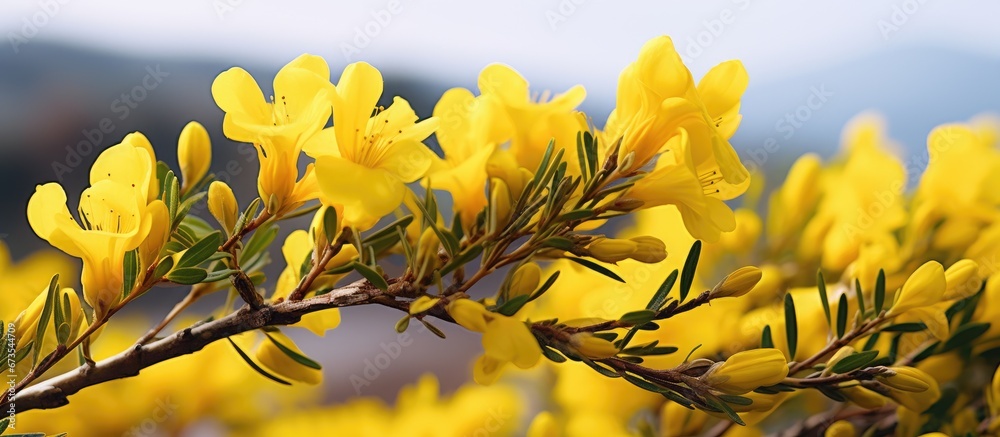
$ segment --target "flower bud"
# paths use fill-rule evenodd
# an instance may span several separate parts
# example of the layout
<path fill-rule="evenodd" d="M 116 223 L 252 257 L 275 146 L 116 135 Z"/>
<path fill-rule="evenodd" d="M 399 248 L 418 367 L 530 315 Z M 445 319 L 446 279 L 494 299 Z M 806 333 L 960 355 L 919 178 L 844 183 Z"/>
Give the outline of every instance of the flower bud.
<path fill-rule="evenodd" d="M 490 200 L 490 212 L 489 223 L 490 231 L 505 226 L 510 219 L 512 204 L 510 191 L 506 183 L 499 179 L 494 179 L 492 185 Z"/>
<path fill-rule="evenodd" d="M 511 280 L 508 292 L 508 299 L 523 295 L 529 295 L 535 291 L 539 286 L 541 275 L 541 269 L 537 264 L 529 262 L 524 264 L 517 269 L 514 273 Z"/>
<path fill-rule="evenodd" d="M 587 250 L 590 256 L 600 261 L 608 263 L 615 263 L 629 258 L 638 248 L 638 244 L 631 240 L 606 238 L 601 237 L 588 245 Z"/>
<path fill-rule="evenodd" d="M 744 295 L 751 290 L 762 279 L 762 270 L 753 266 L 745 266 L 734 271 L 714 287 L 710 294 L 710 298 L 737 297 Z"/>
<path fill-rule="evenodd" d="M 929 261 L 920 267 L 907 279 L 897 297 L 894 306 L 888 311 L 887 316 L 893 316 L 901 314 L 910 309 L 924 307 L 939 303 L 942 299 L 946 286 L 946 281 L 943 267 L 938 261 Z"/>
<path fill-rule="evenodd" d="M 921 370 L 911 367 L 890 367 L 894 374 L 888 375 L 880 375 L 876 377 L 876 380 L 893 389 L 906 392 L 923 392 L 930 388 L 933 378 Z"/>
<path fill-rule="evenodd" d="M 865 409 L 871 410 L 880 408 L 884 406 L 886 402 L 886 398 L 871 390 L 855 385 L 854 386 L 846 387 L 839 389 L 839 392 L 852 402 Z"/>
<path fill-rule="evenodd" d="M 979 267 L 976 262 L 968 259 L 963 259 L 951 265 L 945 272 L 946 284 L 946 289 L 944 295 L 944 300 L 950 300 L 968 297 L 978 292 L 982 284 L 982 280 L 978 273 Z"/>
<path fill-rule="evenodd" d="M 14 330 L 14 336 L 17 340 L 14 350 L 20 350 L 34 340 L 40 318 L 43 311 L 48 294 L 48 287 L 45 287 L 33 301 L 13 320 Z M 62 309 L 70 314 L 70 319 L 65 321 L 71 326 L 68 341 L 74 341 L 83 320 L 83 314 L 79 297 L 72 288 L 63 288 L 56 295 L 61 304 L 68 298 L 71 307 Z M 54 333 L 50 328 L 46 327 L 47 332 L 46 339 L 55 337 Z M 49 345 L 47 340 L 44 345 Z"/>
<path fill-rule="evenodd" d="M 489 311 L 481 304 L 469 299 L 464 298 L 454 300 L 447 305 L 446 310 L 451 317 L 460 325 L 474 332 L 485 332 L 487 323 L 492 317 Z"/>
<path fill-rule="evenodd" d="M 850 346 L 844 346 L 837 351 L 826 363 L 825 367 L 824 374 L 828 374 L 831 368 L 835 366 L 839 361 L 855 353 L 855 349 Z"/>
<path fill-rule="evenodd" d="M 178 160 L 182 176 L 182 192 L 186 193 L 205 176 L 210 166 L 212 153 L 210 139 L 206 130 L 200 123 L 192 121 L 185 126 L 180 135 L 178 142 Z"/>
<path fill-rule="evenodd" d="M 824 433 L 824 437 L 856 437 L 856 431 L 853 424 L 845 420 L 839 420 L 830 425 Z"/>
<path fill-rule="evenodd" d="M 231 189 L 225 182 L 219 181 L 215 181 L 210 184 L 208 192 L 208 206 L 210 212 L 223 228 L 227 235 L 231 234 L 234 230 L 239 212 L 236 199 Z"/>
<path fill-rule="evenodd" d="M 619 350 L 612 342 L 596 336 L 589 332 L 582 332 L 571 335 L 569 341 L 570 345 L 583 355 L 592 359 L 602 359 L 612 357 L 618 354 Z"/>
<path fill-rule="evenodd" d="M 922 391 L 907 391 L 894 388 L 891 384 L 913 388 L 918 386 L 912 379 L 896 379 L 900 374 L 899 370 L 904 368 L 894 368 L 897 372 L 897 376 L 878 380 L 889 387 L 889 396 L 898 404 L 914 412 L 921 413 L 925 411 L 939 399 L 941 394 L 937 381 L 925 373 L 916 369 L 906 368 L 911 370 L 908 376 L 918 378 L 921 383 L 926 384 L 927 388 Z"/>
<path fill-rule="evenodd" d="M 636 250 L 630 256 L 630 258 L 640 262 L 651 264 L 663 261 L 667 255 L 664 243 L 658 238 L 650 236 L 632 237 L 630 240 L 636 243 Z"/>
<path fill-rule="evenodd" d="M 421 296 L 416 299 L 410 303 L 409 310 L 409 314 L 412 315 L 422 313 L 430 309 L 440 301 L 440 298 L 434 298 L 427 296 Z"/>
<path fill-rule="evenodd" d="M 784 353 L 777 349 L 771 348 L 763 348 L 739 352 L 733 355 L 721 365 L 710 370 L 701 378 L 708 384 L 719 391 L 730 394 L 744 394 L 763 386 L 770 386 L 781 382 L 788 375 L 788 368 Z"/>
<path fill-rule="evenodd" d="M 415 263 L 418 274 L 418 276 L 423 277 L 431 272 L 438 264 L 440 260 L 438 253 L 440 242 L 435 231 L 431 227 L 424 230 L 419 240 Z"/>

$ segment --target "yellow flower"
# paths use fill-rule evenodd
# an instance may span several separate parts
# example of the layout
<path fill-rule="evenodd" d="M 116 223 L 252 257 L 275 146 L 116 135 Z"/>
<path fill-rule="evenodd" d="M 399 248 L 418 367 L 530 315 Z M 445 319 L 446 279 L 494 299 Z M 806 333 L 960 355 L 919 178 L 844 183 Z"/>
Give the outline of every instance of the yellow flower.
<path fill-rule="evenodd" d="M 959 299 L 971 296 L 980 290 L 982 284 L 982 280 L 979 276 L 979 265 L 974 261 L 967 259 L 963 259 L 954 263 L 945 271 L 946 287 L 943 297 L 944 300 L 950 300 Z"/>
<path fill-rule="evenodd" d="M 182 192 L 187 193 L 206 175 L 211 163 L 211 142 L 207 131 L 200 123 L 192 121 L 185 126 L 180 135 L 177 152 L 183 183 L 181 188 Z"/>
<path fill-rule="evenodd" d="M 505 365 L 510 362 L 522 369 L 533 367 L 541 357 L 541 349 L 527 325 L 519 320 L 499 314 L 489 312 L 483 305 L 469 299 L 457 299 L 448 304 L 446 310 L 458 324 L 470 330 L 483 333 L 482 342 L 485 354 L 479 358 L 474 365 L 473 376 L 476 382 L 485 385 L 489 385 L 496 381 Z"/>
<path fill-rule="evenodd" d="M 562 434 L 559 429 L 555 418 L 549 411 L 542 411 L 533 418 L 527 430 L 526 435 L 528 437 L 558 437 Z"/>
<path fill-rule="evenodd" d="M 849 400 L 862 408 L 872 410 L 880 408 L 884 406 L 886 402 L 886 398 L 880 395 L 875 392 L 857 385 L 846 387 L 839 389 L 839 392 L 845 396 Z"/>
<path fill-rule="evenodd" d="M 277 341 L 283 346 L 301 355 L 303 353 L 290 338 L 280 332 L 271 332 L 267 334 L 275 340 L 264 338 L 255 355 L 258 361 L 264 366 L 279 376 L 310 385 L 317 385 L 322 383 L 323 375 L 321 370 L 306 366 L 296 361 L 278 347 L 273 341 Z"/>
<path fill-rule="evenodd" d="M 227 235 L 231 235 L 234 230 L 239 213 L 237 201 L 231 188 L 224 181 L 213 181 L 209 186 L 207 203 L 210 212 L 223 228 Z"/>
<path fill-rule="evenodd" d="M 522 265 L 515 270 L 511 279 L 508 292 L 508 299 L 524 295 L 529 295 L 537 289 L 540 283 L 542 273 L 541 268 L 535 263 L 529 262 Z"/>
<path fill-rule="evenodd" d="M 376 107 L 383 90 L 383 80 L 380 72 L 367 63 L 359 62 L 346 67 L 332 96 L 334 111 L 334 127 L 325 129 L 315 140 L 322 143 L 307 148 L 305 152 L 316 159 L 316 174 L 324 205 L 344 205 L 345 222 L 364 231 L 401 204 L 408 189 L 405 184 L 415 181 L 424 175 L 431 166 L 433 154 L 422 142 L 437 128 L 438 120 L 433 117 L 418 123 L 416 115 L 406 100 L 396 97 L 392 105 L 385 109 Z"/>
<path fill-rule="evenodd" d="M 938 261 L 928 261 L 916 270 L 906 281 L 896 298 L 896 304 L 887 312 L 887 316 L 899 315 L 911 309 L 927 307 L 941 302 L 947 286 L 944 268 Z"/>
<path fill-rule="evenodd" d="M 301 268 L 313 254 L 314 248 L 314 241 L 305 230 L 297 230 L 288 235 L 282 247 L 282 253 L 286 262 L 286 267 L 279 276 L 275 287 L 275 293 L 270 300 L 286 299 L 302 280 Z M 300 322 L 292 325 L 308 329 L 317 335 L 323 336 L 325 332 L 338 326 L 340 322 L 339 309 L 333 308 L 304 315 Z M 322 274 L 314 280 L 305 297 L 310 297 L 317 291 L 334 286 L 345 274 L 334 275 Z M 331 268 L 344 265 L 358 254 L 353 245 L 344 245 L 339 253 L 330 260 L 326 267 Z"/>
<path fill-rule="evenodd" d="M 690 148 L 691 164 L 698 178 L 706 182 L 712 181 L 721 196 L 728 199 L 743 193 L 749 184 L 749 174 L 728 140 L 739 124 L 739 100 L 749 80 L 740 61 L 729 61 L 713 68 L 696 87 L 689 71 L 683 64 L 669 37 L 661 36 L 648 41 L 643 47 L 638 58 L 621 73 L 618 84 L 617 105 L 607 122 L 605 136 L 613 141 L 622 138 L 619 164 L 632 153 L 634 162 L 626 171 L 641 168 L 665 149 L 672 149 L 678 145 L 668 143 L 683 128 L 691 138 L 691 142 L 682 146 Z"/>
<path fill-rule="evenodd" d="M 445 92 L 434 108 L 433 116 L 441 121 L 435 134 L 444 153 L 444 159 L 435 158 L 432 169 L 433 177 L 428 180 L 430 188 L 447 190 L 452 195 L 454 212 L 459 213 L 465 227 L 474 224 L 476 215 L 487 205 L 485 190 L 488 174 L 486 170 L 488 162 L 497 146 L 511 137 L 513 128 L 498 98 L 491 95 L 474 96 L 470 91 L 463 88 L 454 88 Z"/>
<path fill-rule="evenodd" d="M 333 87 L 329 82 L 329 69 L 325 61 L 317 56 L 304 54 L 283 67 L 274 78 L 274 95 L 267 101 L 255 80 L 242 68 L 234 67 L 220 74 L 212 84 L 212 93 L 217 105 L 226 112 L 222 129 L 228 138 L 254 144 L 259 158 L 260 168 L 257 185 L 259 194 L 271 215 L 280 216 L 319 196 L 312 165 L 308 165 L 300 180 L 298 173 L 298 158 L 307 141 L 318 133 L 329 120 L 331 111 L 330 96 Z"/>
<path fill-rule="evenodd" d="M 675 402 L 665 402 L 660 411 L 661 436 L 666 437 L 676 437 L 698 435 L 707 422 L 710 416 L 704 412 L 699 410 L 689 409 Z"/>
<path fill-rule="evenodd" d="M 430 309 L 440 301 L 440 298 L 434 298 L 427 296 L 420 296 L 412 302 L 409 307 L 409 314 L 414 315 L 419 314 L 426 311 Z"/>
<path fill-rule="evenodd" d="M 91 186 L 82 192 L 78 209 L 81 225 L 68 210 L 65 191 L 57 182 L 39 185 L 29 201 L 27 211 L 29 223 L 37 235 L 65 253 L 83 260 L 82 279 L 84 298 L 94 309 L 96 318 L 102 317 L 122 296 L 123 275 L 122 266 L 125 253 L 138 248 L 155 228 L 153 247 L 164 242 L 163 229 L 167 228 L 165 205 L 156 199 L 154 160 L 148 142 L 139 134 L 131 134 L 120 143 L 105 150 L 97 159 L 91 170 Z M 148 247 L 140 253 L 144 266 L 152 262 L 148 257 L 160 248 Z"/>
<path fill-rule="evenodd" d="M 585 98 L 586 92 L 582 86 L 578 85 L 561 94 L 551 97 L 548 92 L 532 95 L 527 81 L 517 71 L 503 64 L 491 64 L 482 70 L 477 83 L 483 97 L 497 98 L 509 121 L 501 121 L 495 129 L 505 128 L 508 122 L 514 129 L 509 150 L 519 166 L 534 171 L 538 166 L 549 143 L 554 140 L 554 151 L 563 150 L 568 174 L 579 174 L 579 161 L 576 154 L 578 133 L 587 130 L 587 124 L 582 114 L 575 109 Z"/>
<path fill-rule="evenodd" d="M 654 170 L 640 179 L 626 192 L 625 197 L 643 202 L 643 209 L 663 205 L 675 205 L 680 212 L 686 228 L 693 237 L 712 242 L 717 241 L 722 233 L 736 230 L 736 221 L 734 213 L 723 201 L 731 198 L 718 188 L 722 187 L 715 175 L 699 176 L 694 166 L 691 151 L 694 147 L 689 147 L 689 136 L 686 130 L 680 129 L 677 135 L 668 140 L 666 146 L 671 149 L 660 156 Z M 743 191 L 731 191 L 727 194 L 739 195 Z"/>
<path fill-rule="evenodd" d="M 839 420 L 830 425 L 824 433 L 824 437 L 853 437 L 857 435 L 854 426 L 849 421 L 843 420 Z"/>
<path fill-rule="evenodd" d="M 707 384 L 720 391 L 730 394 L 744 394 L 763 386 L 769 386 L 781 382 L 788 375 L 788 368 L 784 353 L 777 349 L 769 348 L 763 348 L 739 352 L 733 355 L 720 365 L 707 373 L 702 377 Z"/>

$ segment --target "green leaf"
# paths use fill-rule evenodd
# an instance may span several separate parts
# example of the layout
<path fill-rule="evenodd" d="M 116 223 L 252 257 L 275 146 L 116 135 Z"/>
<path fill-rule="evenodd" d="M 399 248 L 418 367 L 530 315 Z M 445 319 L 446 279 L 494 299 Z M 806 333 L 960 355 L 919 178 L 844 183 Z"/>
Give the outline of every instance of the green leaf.
<path fill-rule="evenodd" d="M 483 246 L 478 244 L 469 247 L 464 251 L 459 254 L 440 270 L 440 274 L 443 276 L 464 265 L 470 262 L 481 254 L 483 250 Z"/>
<path fill-rule="evenodd" d="M 268 372 L 259 366 L 241 349 L 228 337 L 227 339 L 243 360 L 255 371 L 265 377 L 271 380 L 284 385 L 291 385 L 290 383 Z"/>
<path fill-rule="evenodd" d="M 187 250 L 180 258 L 177 263 L 177 269 L 196 266 L 209 258 L 212 254 L 216 253 L 218 249 L 223 243 L 222 232 L 216 231 L 201 239 Z"/>
<path fill-rule="evenodd" d="M 652 321 L 656 314 L 653 310 L 638 310 L 629 312 L 621 316 L 619 320 L 623 323 L 631 325 L 641 325 L 646 323 Z"/>
<path fill-rule="evenodd" d="M 877 277 L 875 289 L 874 294 L 874 309 L 876 315 L 880 314 L 884 306 L 885 296 L 885 273 L 883 269 L 880 269 Z"/>
<path fill-rule="evenodd" d="M 333 243 L 339 231 L 338 226 L 338 218 L 336 208 L 327 206 L 325 209 L 323 215 L 323 223 L 326 240 L 329 244 Z"/>
<path fill-rule="evenodd" d="M 991 323 L 968 323 L 957 328 L 953 334 L 944 343 L 939 353 L 944 353 L 970 344 L 976 339 L 986 333 L 990 329 Z"/>
<path fill-rule="evenodd" d="M 876 347 L 878 340 L 880 336 L 880 332 L 876 332 L 868 337 L 862 349 L 863 351 L 867 351 L 872 350 Z"/>
<path fill-rule="evenodd" d="M 530 299 L 530 295 L 524 294 L 526 295 L 520 295 L 506 301 L 495 310 L 497 312 L 506 316 L 512 316 L 518 312 Z"/>
<path fill-rule="evenodd" d="M 406 315 L 397 322 L 394 327 L 395 331 L 399 333 L 405 332 L 409 325 L 410 317 L 409 315 Z"/>
<path fill-rule="evenodd" d="M 166 279 L 177 284 L 190 285 L 199 283 L 205 280 L 208 274 L 206 270 L 194 267 L 185 267 L 181 268 L 175 269 L 166 276 Z"/>
<path fill-rule="evenodd" d="M 702 244 L 700 240 L 696 240 L 690 249 L 684 264 L 680 279 L 680 301 L 683 302 L 688 295 L 693 282 L 700 254 Z"/>
<path fill-rule="evenodd" d="M 761 343 L 760 348 L 774 348 L 774 345 L 772 337 L 771 329 L 770 325 L 766 325 L 762 331 L 761 338 Z"/>
<path fill-rule="evenodd" d="M 855 353 L 843 358 L 832 366 L 830 370 L 834 373 L 841 374 L 847 373 L 861 368 L 867 365 L 874 360 L 878 356 L 879 352 L 878 350 L 871 350 L 867 351 Z"/>
<path fill-rule="evenodd" d="M 743 426 L 747 425 L 743 421 L 729 405 L 724 402 L 719 401 L 711 398 L 706 398 L 706 402 L 707 402 L 709 406 L 717 409 L 725 413 L 729 418 L 729 419 L 738 424 Z"/>
<path fill-rule="evenodd" d="M 843 338 L 846 331 L 848 314 L 848 305 L 847 298 L 846 294 L 841 294 L 839 300 L 837 320 L 837 338 Z"/>
<path fill-rule="evenodd" d="M 534 300 L 542 296 L 546 291 L 552 287 L 558 278 L 561 273 L 557 270 L 547 278 L 545 282 L 534 292 L 532 294 L 529 300 L 529 302 Z"/>
<path fill-rule="evenodd" d="M 568 238 L 559 236 L 553 236 L 546 239 L 542 241 L 542 246 L 550 247 L 566 251 L 572 250 L 575 246 L 572 240 Z"/>
<path fill-rule="evenodd" d="M 279 227 L 269 221 L 255 230 L 239 255 L 241 264 L 252 264 L 256 256 L 266 251 L 276 237 L 279 231 Z"/>
<path fill-rule="evenodd" d="M 592 261 L 586 259 L 575 257 L 566 257 L 566 259 L 581 265 L 591 270 L 621 283 L 625 283 L 625 280 L 611 270 Z"/>
<path fill-rule="evenodd" d="M 865 315 L 866 309 L 862 288 L 860 282 L 860 280 L 856 278 L 855 281 L 855 294 L 860 314 Z"/>
<path fill-rule="evenodd" d="M 33 356 L 32 364 L 33 368 L 37 363 L 40 356 L 46 330 L 47 330 L 49 321 L 53 311 L 59 288 L 58 280 L 60 275 L 56 274 L 51 279 L 42 311 L 39 317 L 32 348 Z"/>
<path fill-rule="evenodd" d="M 164 277 L 172 268 L 174 263 L 174 259 L 170 257 L 166 257 L 161 259 L 154 271 L 153 277 L 157 279 Z"/>
<path fill-rule="evenodd" d="M 784 300 L 784 306 L 786 330 L 786 335 L 788 351 L 790 357 L 794 357 L 797 349 L 798 332 L 797 317 L 793 299 L 791 294 L 786 294 Z"/>
<path fill-rule="evenodd" d="M 722 400 L 728 404 L 744 406 L 752 405 L 753 401 L 751 398 L 735 395 L 731 395 L 723 394 L 718 396 Z"/>
<path fill-rule="evenodd" d="M 383 276 L 370 267 L 355 260 L 352 265 L 354 269 L 374 286 L 382 291 L 386 291 L 388 288 L 388 284 Z"/>
<path fill-rule="evenodd" d="M 2 419 L 0 419 L 0 434 L 1 434 L 8 428 L 10 419 L 9 417 L 5 417 Z"/>
<path fill-rule="evenodd" d="M 365 244 L 370 244 L 381 239 L 399 236 L 395 228 L 401 228 L 404 230 L 411 224 L 415 217 L 411 214 L 400 218 L 364 238 Z"/>
<path fill-rule="evenodd" d="M 216 282 L 222 280 L 227 279 L 234 274 L 238 272 L 238 270 L 224 268 L 222 269 L 213 271 L 207 274 L 207 275 L 202 282 L 207 283 Z"/>
<path fill-rule="evenodd" d="M 648 303 L 646 309 L 655 311 L 659 311 L 667 300 L 668 295 L 677 279 L 679 273 L 677 269 L 674 269 L 666 279 L 661 284 Z"/>
<path fill-rule="evenodd" d="M 826 288 L 825 281 L 822 271 L 817 271 L 817 285 L 819 296 L 824 312 L 827 322 L 828 326 L 833 327 L 830 306 Z"/>
<path fill-rule="evenodd" d="M 322 366 L 320 364 L 309 358 L 284 345 L 272 336 L 265 332 L 266 337 L 283 353 L 296 362 L 304 366 L 317 370 L 322 370 Z"/>
<path fill-rule="evenodd" d="M 594 211 L 591 209 L 582 209 L 578 210 L 572 211 L 560 215 L 557 219 L 558 222 L 566 222 L 586 219 L 594 216 Z"/>
<path fill-rule="evenodd" d="M 125 253 L 123 260 L 123 273 L 122 296 L 124 298 L 128 297 L 133 290 L 141 267 L 138 252 L 138 248 Z"/>
<path fill-rule="evenodd" d="M 558 363 L 566 362 L 567 358 L 555 350 L 547 346 L 544 346 L 541 348 L 544 356 L 551 361 Z"/>
<path fill-rule="evenodd" d="M 262 199 L 258 197 L 251 201 L 247 208 L 241 214 L 236 223 L 230 235 L 235 235 L 242 231 L 246 226 L 248 222 L 250 222 L 257 213 Z"/>
<path fill-rule="evenodd" d="M 909 322 L 907 323 L 901 323 L 892 325 L 885 327 L 880 330 L 882 332 L 918 332 L 926 330 L 926 325 L 922 323 L 916 322 Z"/>
<path fill-rule="evenodd" d="M 196 203 L 202 199 L 207 196 L 207 191 L 203 191 L 199 192 L 195 192 L 182 201 L 181 201 L 179 205 L 176 214 L 175 219 L 181 218 L 181 219 L 185 218 Z"/>
<path fill-rule="evenodd" d="M 445 339 L 446 335 L 439 328 L 427 321 L 422 319 L 418 319 L 426 328 L 440 338 Z"/>

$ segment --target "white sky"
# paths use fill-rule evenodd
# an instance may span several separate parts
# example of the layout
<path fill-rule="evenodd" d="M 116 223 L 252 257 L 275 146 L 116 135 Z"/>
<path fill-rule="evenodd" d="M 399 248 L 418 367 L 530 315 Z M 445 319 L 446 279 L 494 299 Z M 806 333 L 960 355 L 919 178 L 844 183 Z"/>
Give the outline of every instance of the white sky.
<path fill-rule="evenodd" d="M 722 59 L 742 58 L 755 81 L 774 81 L 800 70 L 826 65 L 886 48 L 929 44 L 1000 56 L 1000 2 L 924 0 L 814 2 L 766 0 L 662 1 L 561 0 L 467 1 L 402 0 L 392 13 L 389 0 L 357 1 L 174 0 L 161 2 L 113 0 L 9 0 L 0 2 L 0 30 L 8 42 L 1 50 L 12 50 L 11 35 L 30 35 L 27 20 L 45 23 L 18 50 L 31 50 L 31 40 L 58 40 L 113 51 L 151 56 L 182 55 L 231 59 L 234 63 L 258 61 L 278 64 L 305 52 L 324 55 L 336 68 L 345 64 L 344 45 L 369 28 L 370 40 L 352 60 L 363 59 L 381 67 L 399 67 L 415 74 L 441 76 L 449 82 L 471 84 L 482 66 L 495 61 L 509 63 L 539 85 L 558 90 L 577 83 L 610 96 L 619 70 L 635 56 L 644 41 L 658 34 L 670 34 L 697 76 Z M 898 28 L 884 37 L 878 23 L 891 23 L 896 10 Z M 700 36 L 704 44 L 700 54 L 688 48 Z M 379 13 L 390 20 L 383 26 L 373 20 Z"/>

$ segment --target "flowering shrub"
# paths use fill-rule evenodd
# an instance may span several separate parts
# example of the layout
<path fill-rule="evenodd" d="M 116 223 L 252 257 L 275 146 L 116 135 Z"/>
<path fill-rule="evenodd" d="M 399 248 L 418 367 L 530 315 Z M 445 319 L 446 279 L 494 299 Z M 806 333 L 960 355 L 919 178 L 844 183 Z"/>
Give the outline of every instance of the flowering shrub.
<path fill-rule="evenodd" d="M 800 157 L 764 202 L 762 176 L 747 171 L 729 141 L 740 124 L 740 100 L 749 78 L 740 61 L 722 62 L 696 83 L 667 36 L 650 40 L 618 78 L 616 106 L 600 130 L 577 108 L 586 96 L 582 86 L 542 97 L 511 67 L 491 64 L 479 75 L 478 92 L 457 87 L 442 94 L 431 116 L 421 119 L 401 96 L 382 108 L 383 76 L 363 61 L 348 65 L 334 83 L 326 60 L 306 53 L 279 70 L 267 99 L 255 79 L 238 66 L 218 75 L 211 87 L 228 138 L 255 146 L 260 165 L 256 199 L 241 201 L 210 173 L 212 149 L 207 131 L 195 121 L 183 128 L 177 143 L 178 171 L 159 161 L 145 135 L 132 133 L 98 156 L 74 214 L 59 183 L 40 184 L 26 206 L 33 232 L 64 254 L 83 260 L 79 274 L 65 258 L 49 251 L 15 264 L 0 255 L 7 339 L 1 346 L 13 376 L 1 428 L 91 435 L 153 432 L 135 424 L 153 423 L 163 433 L 176 433 L 209 419 L 241 435 L 677 435 L 782 432 L 787 435 L 988 434 L 1000 428 L 1000 376 L 995 376 L 1000 348 L 1000 279 L 995 256 L 1000 243 L 1000 123 L 987 118 L 937 127 L 928 136 L 929 165 L 917 181 L 911 181 L 877 117 L 861 115 L 846 129 L 842 154 L 826 162 L 811 153 Z M 402 392 L 393 407 L 366 398 L 335 407 L 315 407 L 325 370 L 283 331 L 299 326 L 321 336 L 340 324 L 339 308 L 372 304 L 399 311 L 398 333 L 419 325 L 443 338 L 442 324 L 455 324 L 481 335 L 483 351 L 467 375 L 477 383 L 442 398 L 432 375 Z M 166 283 L 190 285 L 189 294 L 151 328 L 117 316 L 120 310 Z M 276 279 L 263 275 L 279 227 L 300 216 L 313 216 L 307 228 L 293 230 L 280 246 L 285 267 Z M 540 365 L 550 372 L 521 375 L 552 394 L 532 403 L 504 377 Z M 186 312 L 195 301 L 220 291 L 229 297 L 210 318 L 196 321 Z M 423 142 L 434 134 L 443 153 L 437 154 Z M 405 268 L 391 271 L 385 259 L 405 259 Z M 212 217 L 190 214 L 203 201 Z"/>

